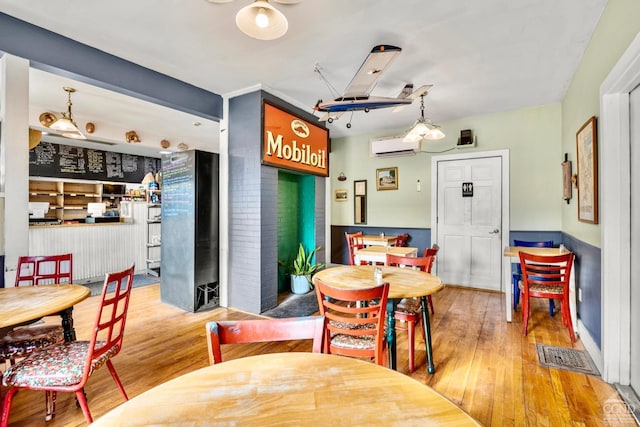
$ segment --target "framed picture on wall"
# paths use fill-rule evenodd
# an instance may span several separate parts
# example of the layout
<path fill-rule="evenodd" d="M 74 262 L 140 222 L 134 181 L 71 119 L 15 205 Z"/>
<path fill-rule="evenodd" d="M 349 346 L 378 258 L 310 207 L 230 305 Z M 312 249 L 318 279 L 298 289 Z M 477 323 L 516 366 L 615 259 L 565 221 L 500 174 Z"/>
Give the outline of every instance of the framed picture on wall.
<path fill-rule="evenodd" d="M 346 201 L 348 197 L 348 193 L 346 189 L 337 189 L 339 190 L 335 190 L 334 197 L 335 197 L 335 201 L 342 202 L 342 201 Z"/>
<path fill-rule="evenodd" d="M 598 163 L 597 142 L 596 117 L 592 117 L 577 131 L 576 136 L 577 170 L 578 196 L 578 220 L 582 222 L 598 224 L 598 174 L 597 167 Z"/>
<path fill-rule="evenodd" d="M 376 186 L 377 190 L 398 190 L 398 167 L 391 167 L 389 168 L 381 168 L 376 170 Z"/>
<path fill-rule="evenodd" d="M 367 180 L 355 180 L 354 183 L 354 224 L 366 224 L 366 216 L 367 204 L 366 200 L 367 194 Z"/>

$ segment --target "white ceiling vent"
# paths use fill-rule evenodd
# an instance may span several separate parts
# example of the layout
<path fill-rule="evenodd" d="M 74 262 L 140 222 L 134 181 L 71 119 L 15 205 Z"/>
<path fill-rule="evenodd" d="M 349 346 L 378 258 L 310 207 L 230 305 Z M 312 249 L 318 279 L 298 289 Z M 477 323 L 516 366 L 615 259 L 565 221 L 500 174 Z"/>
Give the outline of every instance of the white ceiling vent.
<path fill-rule="evenodd" d="M 403 142 L 403 136 L 399 136 L 397 137 L 389 137 L 374 139 L 370 139 L 370 153 L 371 157 L 389 157 L 415 155 L 420 150 L 420 141 L 408 142 Z"/>

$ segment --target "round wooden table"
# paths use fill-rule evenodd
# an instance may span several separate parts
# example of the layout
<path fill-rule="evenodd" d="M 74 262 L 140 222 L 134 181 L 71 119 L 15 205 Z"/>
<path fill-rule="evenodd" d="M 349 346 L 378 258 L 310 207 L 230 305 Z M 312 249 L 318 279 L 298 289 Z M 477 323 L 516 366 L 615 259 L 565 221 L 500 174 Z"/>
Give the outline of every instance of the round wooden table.
<path fill-rule="evenodd" d="M 73 327 L 72 310 L 74 305 L 89 297 L 91 292 L 87 287 L 77 285 L 62 284 L 56 285 L 23 286 L 0 289 L 0 330 L 7 328 L 8 329 L 49 315 L 60 314 L 64 331 L 65 341 L 75 340 L 75 331 Z"/>
<path fill-rule="evenodd" d="M 407 376 L 372 363 L 352 358 L 318 353 L 277 353 L 242 358 L 224 362 L 194 371 L 155 387 L 115 408 L 94 422 L 93 426 L 201 425 L 282 426 L 400 425 L 480 426 L 478 422 L 460 408 L 431 388 Z"/>
<path fill-rule="evenodd" d="M 389 294 L 387 308 L 387 336 L 389 351 L 390 367 L 396 370 L 396 350 L 395 319 L 394 315 L 398 299 L 420 297 L 424 331 L 426 338 L 425 343 L 427 358 L 427 369 L 430 374 L 436 373 L 433 361 L 429 313 L 427 309 L 427 296 L 435 293 L 443 289 L 444 285 L 439 278 L 431 274 L 409 268 L 403 268 L 383 266 L 365 266 L 355 265 L 353 266 L 344 266 L 324 269 L 313 276 L 314 281 L 318 279 L 332 287 L 346 289 L 360 289 L 375 286 L 374 271 L 376 267 L 381 268 L 383 276 L 382 281 L 389 283 Z"/>

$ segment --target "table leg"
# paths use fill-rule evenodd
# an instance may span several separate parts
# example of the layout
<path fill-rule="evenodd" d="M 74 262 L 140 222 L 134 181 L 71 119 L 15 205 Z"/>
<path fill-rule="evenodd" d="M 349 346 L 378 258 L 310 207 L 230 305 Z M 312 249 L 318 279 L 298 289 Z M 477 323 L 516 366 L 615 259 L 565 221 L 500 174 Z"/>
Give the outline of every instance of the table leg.
<path fill-rule="evenodd" d="M 512 298 L 513 300 L 512 291 L 512 272 L 511 268 L 512 262 L 519 262 L 519 258 L 514 258 L 507 256 L 503 256 L 503 271 L 502 288 L 505 292 L 505 306 L 506 312 L 505 314 L 507 323 L 512 321 Z"/>
<path fill-rule="evenodd" d="M 435 367 L 433 362 L 432 347 L 431 335 L 430 322 L 429 312 L 427 304 L 427 297 L 422 295 L 421 299 L 421 308 L 422 312 L 423 326 L 425 334 L 425 341 L 427 360 L 427 370 L 429 374 L 435 374 Z"/>
<path fill-rule="evenodd" d="M 59 313 L 62 319 L 62 324 L 64 331 L 64 336 L 65 342 L 74 341 L 76 340 L 75 330 L 73 326 L 73 320 L 72 316 L 73 306 L 64 310 Z"/>
<path fill-rule="evenodd" d="M 389 298 L 387 302 L 387 341 L 388 361 L 388 365 L 390 369 L 397 370 L 396 344 L 395 317 L 395 312 L 397 303 L 398 302 L 394 299 Z"/>

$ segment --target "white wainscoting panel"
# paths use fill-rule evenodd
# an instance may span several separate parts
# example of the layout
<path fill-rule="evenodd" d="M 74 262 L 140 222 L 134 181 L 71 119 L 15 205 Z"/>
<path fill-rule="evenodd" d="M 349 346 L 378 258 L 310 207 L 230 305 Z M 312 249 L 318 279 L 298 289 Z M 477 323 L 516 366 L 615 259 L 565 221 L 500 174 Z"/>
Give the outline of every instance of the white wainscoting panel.
<path fill-rule="evenodd" d="M 84 225 L 69 225 L 30 227 L 29 232 L 29 256 L 69 253 L 73 254 L 73 282 L 79 284 L 103 280 L 106 273 L 125 269 L 134 262 L 136 266 L 136 273 L 145 273 L 147 226 L 146 222 L 147 208 L 145 203 L 134 203 L 133 222 L 128 223 Z"/>

